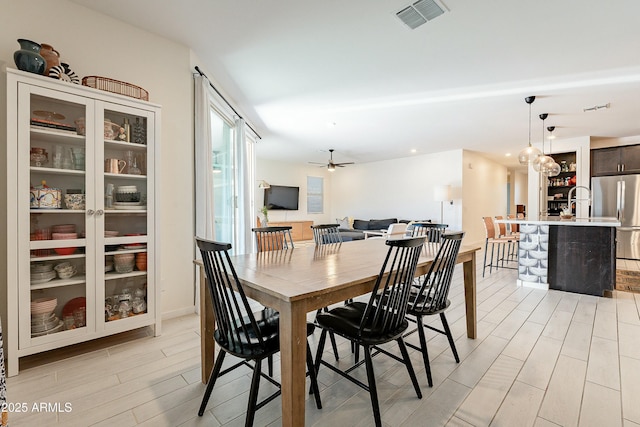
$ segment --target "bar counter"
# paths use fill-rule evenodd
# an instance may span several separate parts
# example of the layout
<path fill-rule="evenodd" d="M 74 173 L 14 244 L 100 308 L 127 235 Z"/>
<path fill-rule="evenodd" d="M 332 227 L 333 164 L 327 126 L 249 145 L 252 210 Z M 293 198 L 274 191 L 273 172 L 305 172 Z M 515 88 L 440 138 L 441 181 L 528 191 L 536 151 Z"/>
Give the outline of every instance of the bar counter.
<path fill-rule="evenodd" d="M 615 288 L 616 258 L 616 228 L 622 224 L 615 218 L 582 218 L 562 219 L 558 217 L 544 217 L 538 220 L 518 219 L 497 220 L 498 223 L 519 224 L 520 238 L 518 256 L 518 285 L 547 289 L 553 289 L 599 296 L 605 296 Z"/>

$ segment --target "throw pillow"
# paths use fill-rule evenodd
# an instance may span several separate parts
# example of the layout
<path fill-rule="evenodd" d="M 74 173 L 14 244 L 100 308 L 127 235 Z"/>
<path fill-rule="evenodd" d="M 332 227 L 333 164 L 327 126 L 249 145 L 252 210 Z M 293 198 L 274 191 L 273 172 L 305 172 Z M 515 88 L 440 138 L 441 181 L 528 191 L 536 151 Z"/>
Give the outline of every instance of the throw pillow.
<path fill-rule="evenodd" d="M 369 230 L 384 230 L 388 229 L 389 225 L 393 224 L 398 222 L 396 218 L 391 218 L 387 219 L 376 219 L 378 220 L 371 219 L 369 222 Z"/>
<path fill-rule="evenodd" d="M 353 229 L 358 230 L 369 230 L 369 222 L 368 220 L 364 220 L 354 219 L 353 224 Z"/>
<path fill-rule="evenodd" d="M 352 229 L 350 225 L 348 217 L 344 217 L 343 219 L 336 218 L 336 222 L 339 226 L 339 229 L 347 230 L 351 230 Z"/>

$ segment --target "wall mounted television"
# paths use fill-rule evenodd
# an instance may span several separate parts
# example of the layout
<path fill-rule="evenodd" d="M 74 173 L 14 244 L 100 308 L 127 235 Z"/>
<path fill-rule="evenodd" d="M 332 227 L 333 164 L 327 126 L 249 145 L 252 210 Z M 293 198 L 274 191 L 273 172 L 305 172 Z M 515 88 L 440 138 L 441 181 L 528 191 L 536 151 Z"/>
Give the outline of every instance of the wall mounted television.
<path fill-rule="evenodd" d="M 271 185 L 270 188 L 265 189 L 264 196 L 264 205 L 270 210 L 299 210 L 299 187 Z"/>

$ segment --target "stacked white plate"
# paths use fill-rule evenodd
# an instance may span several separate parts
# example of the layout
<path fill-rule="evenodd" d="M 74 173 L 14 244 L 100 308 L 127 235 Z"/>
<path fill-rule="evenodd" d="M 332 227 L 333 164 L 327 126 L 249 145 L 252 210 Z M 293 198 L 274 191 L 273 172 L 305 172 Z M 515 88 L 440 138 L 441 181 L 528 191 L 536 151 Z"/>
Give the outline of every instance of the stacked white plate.
<path fill-rule="evenodd" d="M 62 321 L 55 315 L 54 311 L 57 305 L 57 299 L 54 297 L 37 298 L 31 302 L 31 337 L 37 337 L 60 331 L 64 325 Z"/>
<path fill-rule="evenodd" d="M 35 263 L 31 265 L 31 271 L 30 280 L 31 284 L 39 284 L 48 282 L 56 277 L 56 273 L 53 269 L 53 264 L 47 263 Z"/>
<path fill-rule="evenodd" d="M 141 202 L 112 202 L 114 209 L 123 210 L 141 210 L 146 209 L 146 205 L 141 205 Z"/>

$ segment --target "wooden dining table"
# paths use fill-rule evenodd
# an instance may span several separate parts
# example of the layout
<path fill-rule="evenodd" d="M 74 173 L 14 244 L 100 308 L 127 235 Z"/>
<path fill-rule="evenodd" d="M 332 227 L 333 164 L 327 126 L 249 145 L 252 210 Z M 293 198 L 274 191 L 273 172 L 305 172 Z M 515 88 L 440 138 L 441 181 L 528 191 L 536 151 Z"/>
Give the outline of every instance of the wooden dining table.
<path fill-rule="evenodd" d="M 373 287 L 388 249 L 384 239 L 367 239 L 338 244 L 315 246 L 303 246 L 292 249 L 231 256 L 232 261 L 247 296 L 266 306 L 276 309 L 280 314 L 281 386 L 282 394 L 282 425 L 299 427 L 305 424 L 305 399 L 307 392 L 305 387 L 306 367 L 306 330 L 307 314 L 320 308 L 368 293 Z M 214 341 L 215 319 L 201 261 L 195 261 L 200 267 L 200 295 L 202 382 L 206 383 L 214 363 Z M 481 247 L 474 245 L 462 245 L 456 262 L 463 264 L 464 288 L 466 312 L 467 336 L 474 340 L 476 336 L 476 253 Z M 429 243 L 424 246 L 415 275 L 426 274 L 437 252 L 438 245 Z"/>

